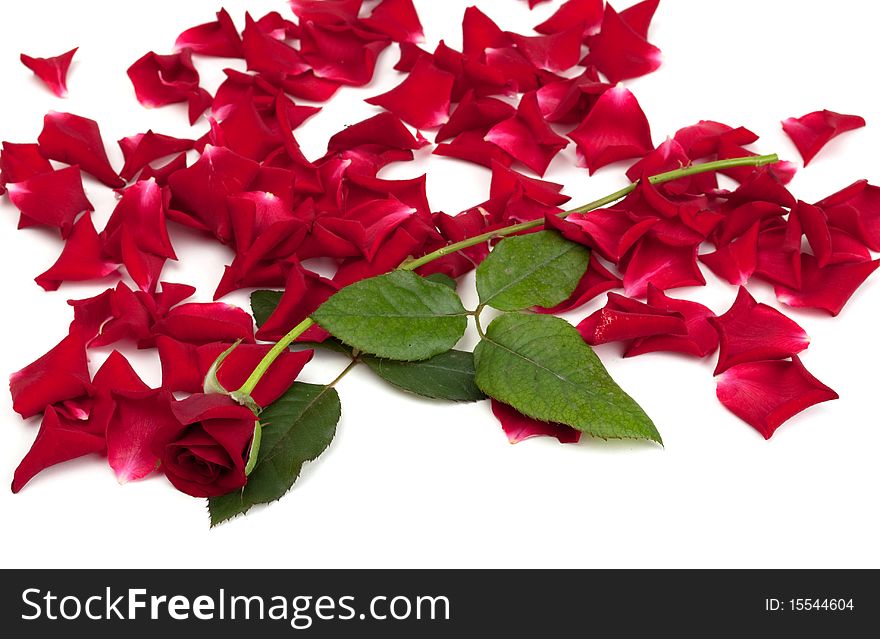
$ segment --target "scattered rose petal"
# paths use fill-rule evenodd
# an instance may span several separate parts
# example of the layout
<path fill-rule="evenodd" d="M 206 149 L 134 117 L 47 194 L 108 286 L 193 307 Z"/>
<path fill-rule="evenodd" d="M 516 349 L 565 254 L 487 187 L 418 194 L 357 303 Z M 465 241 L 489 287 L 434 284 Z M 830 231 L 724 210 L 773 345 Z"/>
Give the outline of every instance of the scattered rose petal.
<path fill-rule="evenodd" d="M 466 9 L 462 23 L 463 41 L 462 51 L 466 55 L 482 55 L 488 49 L 502 49 L 508 47 L 512 44 L 509 35 L 502 30 L 494 21 L 476 7 L 472 6 Z"/>
<path fill-rule="evenodd" d="M 187 303 L 175 307 L 156 323 L 155 330 L 156 334 L 165 335 L 181 341 L 193 344 L 205 344 L 213 342 L 234 342 L 240 339 L 247 343 L 253 343 L 253 321 L 250 315 L 241 308 L 220 302 L 212 303 Z"/>
<path fill-rule="evenodd" d="M 717 331 L 708 320 L 715 317 L 714 313 L 706 307 L 696 302 L 668 297 L 657 287 L 649 285 L 647 295 L 648 304 L 653 308 L 681 315 L 684 319 L 687 335 L 666 334 L 644 337 L 634 340 L 627 349 L 623 357 L 630 357 L 652 352 L 664 351 L 691 355 L 701 358 L 713 353 L 718 347 L 719 340 Z"/>
<path fill-rule="evenodd" d="M 829 225 L 845 231 L 851 235 L 862 240 L 871 250 L 880 251 L 880 188 L 870 184 L 865 180 L 860 180 L 815 204 L 824 210 L 827 215 Z"/>
<path fill-rule="evenodd" d="M 726 313 L 716 318 L 710 318 L 709 322 L 717 329 L 720 339 L 720 349 L 718 362 L 714 374 L 717 375 L 738 364 L 764 360 L 785 359 L 799 353 L 809 346 L 809 338 L 806 333 L 798 324 L 775 309 L 765 304 L 757 303 L 745 288 L 741 286 L 734 304 Z"/>
<path fill-rule="evenodd" d="M 598 32 L 603 20 L 603 0 L 569 0 L 562 4 L 552 16 L 533 29 L 539 33 L 548 34 L 561 32 L 572 28 L 572 25 L 580 25 L 582 35 L 592 35 Z"/>
<path fill-rule="evenodd" d="M 809 254 L 801 254 L 802 285 L 799 291 L 784 285 L 776 285 L 775 290 L 777 299 L 784 304 L 797 308 L 814 308 L 823 310 L 834 316 L 838 315 L 855 292 L 880 265 L 880 260 L 830 265 L 823 268 L 819 267 L 817 259 Z"/>
<path fill-rule="evenodd" d="M 575 66 L 580 58 L 582 35 L 580 24 L 565 30 L 550 34 L 537 36 L 524 36 L 514 33 L 507 33 L 518 51 L 538 69 L 543 69 L 553 72 L 563 72 Z"/>
<path fill-rule="evenodd" d="M 91 219 L 91 215 L 87 211 L 76 223 L 57 261 L 46 271 L 35 278 L 35 282 L 45 290 L 50 291 L 57 290 L 63 281 L 84 281 L 100 279 L 117 271 L 116 263 L 106 260 L 103 255 L 99 238 Z"/>
<path fill-rule="evenodd" d="M 190 49 L 194 53 L 207 56 L 234 58 L 243 58 L 244 54 L 241 42 L 241 38 L 229 14 L 224 8 L 217 13 L 217 21 L 196 26 L 186 30 L 179 35 L 175 43 L 176 50 Z"/>
<path fill-rule="evenodd" d="M 555 134 L 545 121 L 539 108 L 536 94 L 532 92 L 523 96 L 515 115 L 501 122 L 488 131 L 485 138 L 538 174 L 543 175 L 549 164 L 559 151 L 568 146 L 568 140 Z"/>
<path fill-rule="evenodd" d="M 51 58 L 36 58 L 22 53 L 20 57 L 22 63 L 28 68 L 57 96 L 63 98 L 68 96 L 67 83 L 67 74 L 73 58 L 79 48 L 75 48 L 65 53 Z"/>
<path fill-rule="evenodd" d="M 828 142 L 843 133 L 866 126 L 865 120 L 859 116 L 841 114 L 826 110 L 809 113 L 799 118 L 789 118 L 783 121 L 782 128 L 794 143 L 802 157 L 805 167 Z"/>
<path fill-rule="evenodd" d="M 118 188 L 124 185 L 124 181 L 118 176 L 109 163 L 98 124 L 93 120 L 72 114 L 50 111 L 44 118 L 44 125 L 38 139 L 41 152 L 46 158 L 73 165 L 78 165 L 84 171 L 90 174 L 111 188 Z"/>
<path fill-rule="evenodd" d="M 397 42 L 421 42 L 424 38 L 423 29 L 412 0 L 383 0 L 375 6 L 368 17 L 360 19 L 360 24 L 371 30 L 385 35 Z"/>
<path fill-rule="evenodd" d="M 157 434 L 164 429 L 176 426 L 177 422 L 172 413 L 170 405 L 173 399 L 168 391 L 156 390 L 147 390 L 136 392 L 113 392 L 116 408 L 114 414 L 108 425 L 106 438 L 108 461 L 120 484 L 143 479 L 157 470 L 160 460 L 152 446 L 153 441 Z"/>
<path fill-rule="evenodd" d="M 167 156 L 190 150 L 194 147 L 196 141 L 189 139 L 182 139 L 155 133 L 151 130 L 146 131 L 148 132 L 124 138 L 118 141 L 124 157 L 125 163 L 119 175 L 126 181 L 131 181 L 137 173 L 154 161 Z"/>
<path fill-rule="evenodd" d="M 807 408 L 819 403 L 840 398 L 838 394 L 820 382 L 805 369 L 799 358 L 795 356 L 791 361 L 764 361 L 741 364 L 732 368 L 718 378 L 717 397 L 725 407 L 759 431 L 768 440 L 781 424 Z"/>
<path fill-rule="evenodd" d="M 577 329 L 586 343 L 592 346 L 618 341 L 627 341 L 642 337 L 658 335 L 687 335 L 687 329 L 683 316 L 676 312 L 665 311 L 614 293 L 609 293 L 606 306 L 598 310 L 577 324 Z"/>
<path fill-rule="evenodd" d="M 653 149 L 650 128 L 646 117 L 633 94 L 621 85 L 608 90 L 600 96 L 595 105 L 583 121 L 569 136 L 577 143 L 579 156 L 589 169 L 590 175 L 603 166 L 620 160 L 642 157 Z"/>
<path fill-rule="evenodd" d="M 698 246 L 672 246 L 646 234 L 636 245 L 631 257 L 624 269 L 624 288 L 628 297 L 640 297 L 645 295 L 649 284 L 653 284 L 661 290 L 687 286 L 705 286 L 705 280 L 698 267 L 696 258 Z"/>
<path fill-rule="evenodd" d="M 491 405 L 493 413 L 500 423 L 511 445 L 533 437 L 545 436 L 554 437 L 562 444 L 579 442 L 581 436 L 580 432 L 566 425 L 539 421 L 528 417 L 520 413 L 513 408 L 493 399 Z"/>
<path fill-rule="evenodd" d="M 700 255 L 699 260 L 705 264 L 717 275 L 731 284 L 738 286 L 745 285 L 757 268 L 758 256 L 758 237 L 760 225 L 757 221 L 745 234 L 711 253 Z"/>
<path fill-rule="evenodd" d="M 212 98 L 207 92 L 199 86 L 200 77 L 192 62 L 192 50 L 184 49 L 177 53 L 168 55 L 159 55 L 152 51 L 146 54 L 129 67 L 127 73 L 133 85 L 137 99 L 144 107 L 153 108 L 183 102 L 188 102 L 190 124 L 194 123 L 210 105 Z"/>
<path fill-rule="evenodd" d="M 19 228 L 35 226 L 47 226 L 60 228 L 62 237 L 66 237 L 71 233 L 77 215 L 85 211 L 90 211 L 94 208 L 85 196 L 79 167 L 73 166 L 64 169 L 36 175 L 20 183 L 11 183 L 7 185 L 9 198 L 21 213 Z"/>
<path fill-rule="evenodd" d="M 383 107 L 417 128 L 433 128 L 444 124 L 448 119 L 452 87 L 455 79 L 453 75 L 439 69 L 429 60 L 423 59 L 418 62 L 402 83 L 387 93 L 367 99 L 368 103 Z"/>
<path fill-rule="evenodd" d="M 29 365 L 10 376 L 10 390 L 13 402 L 13 409 L 24 418 L 29 418 L 44 411 L 47 406 L 80 396 L 87 393 L 90 387 L 90 380 L 83 337 L 74 331 L 47 353 Z"/>
<path fill-rule="evenodd" d="M 599 34 L 586 38 L 589 51 L 582 64 L 592 64 L 613 83 L 649 74 L 657 69 L 661 63 L 661 51 L 650 43 L 623 20 L 623 18 L 607 3 Z"/>

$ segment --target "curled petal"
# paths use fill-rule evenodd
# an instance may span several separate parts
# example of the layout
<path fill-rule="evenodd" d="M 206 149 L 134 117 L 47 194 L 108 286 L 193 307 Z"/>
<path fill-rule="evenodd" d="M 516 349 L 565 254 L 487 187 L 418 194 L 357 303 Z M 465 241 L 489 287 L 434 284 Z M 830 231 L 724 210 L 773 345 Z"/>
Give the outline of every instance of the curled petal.
<path fill-rule="evenodd" d="M 419 61 L 402 83 L 387 93 L 367 99 L 368 103 L 383 107 L 398 116 L 403 120 L 419 128 L 433 128 L 443 124 L 448 120 L 451 92 L 455 77 L 451 74 L 439 69 L 430 60 L 424 59 Z"/>
<path fill-rule="evenodd" d="M 880 260 L 837 264 L 831 265 L 821 268 L 814 256 L 807 254 L 801 255 L 802 285 L 799 291 L 781 284 L 775 287 L 777 299 L 784 304 L 797 308 L 815 308 L 823 310 L 834 316 L 838 315 L 855 292 L 880 265 Z"/>
<path fill-rule="evenodd" d="M 522 53 L 525 58 L 538 69 L 543 69 L 553 72 L 563 72 L 575 66 L 580 58 L 581 44 L 583 33 L 579 24 L 560 32 L 539 36 L 524 36 L 514 33 L 507 33 L 518 51 Z"/>
<path fill-rule="evenodd" d="M 829 225 L 845 231 L 851 235 L 862 240 L 869 248 L 875 251 L 880 251 L 880 188 L 869 184 L 866 180 L 860 180 L 815 204 L 826 212 Z"/>
<path fill-rule="evenodd" d="M 826 110 L 810 113 L 799 118 L 789 118 L 783 121 L 782 128 L 794 143 L 802 157 L 806 166 L 829 141 L 843 133 L 866 126 L 865 120 L 859 116 L 841 114 Z"/>
<path fill-rule="evenodd" d="M 76 216 L 81 212 L 93 210 L 93 205 L 88 200 L 84 192 L 79 167 L 74 166 L 55 171 L 39 174 L 19 183 L 11 183 L 7 185 L 9 198 L 21 213 L 19 228 L 41 225 L 60 228 L 62 237 L 67 237 L 73 229 Z"/>
<path fill-rule="evenodd" d="M 640 297 L 645 295 L 649 284 L 654 284 L 658 289 L 665 290 L 677 287 L 705 285 L 705 280 L 697 264 L 697 254 L 698 246 L 671 246 L 646 234 L 636 245 L 632 254 L 624 269 L 624 286 L 627 296 Z"/>
<path fill-rule="evenodd" d="M 190 123 L 194 123 L 211 103 L 211 96 L 199 86 L 200 77 L 192 61 L 192 50 L 184 49 L 175 54 L 159 55 L 151 51 L 146 54 L 129 67 L 127 73 L 133 85 L 137 99 L 144 106 L 152 108 L 183 102 L 188 102 Z"/>
<path fill-rule="evenodd" d="M 646 117 L 633 94 L 627 89 L 621 86 L 616 86 L 603 93 L 581 124 L 568 135 L 578 144 L 578 152 L 591 174 L 603 166 L 624 159 L 639 158 L 653 150 L 650 128 Z"/>
<path fill-rule="evenodd" d="M 46 410 L 38 435 L 31 448 L 17 468 L 12 481 L 12 492 L 17 493 L 37 474 L 50 466 L 90 454 L 103 452 L 105 448 L 104 437 L 91 433 L 84 429 L 78 421 L 64 417 L 50 405 Z"/>
<path fill-rule="evenodd" d="M 152 162 L 161 158 L 189 150 L 194 147 L 196 141 L 189 139 L 182 139 L 155 133 L 151 130 L 146 131 L 148 132 L 124 138 L 118 141 L 124 157 L 125 163 L 119 176 L 128 181 L 132 180 L 137 173 Z"/>
<path fill-rule="evenodd" d="M 568 145 L 568 140 L 555 134 L 544 119 L 539 108 L 536 93 L 531 91 L 523 96 L 515 115 L 496 125 L 486 134 L 485 139 L 494 144 L 538 174 L 543 175 L 549 164 L 556 154 Z"/>
<path fill-rule="evenodd" d="M 661 52 L 628 24 L 623 19 L 610 5 L 606 4 L 600 31 L 597 35 L 586 38 L 589 52 L 582 63 L 595 65 L 612 83 L 649 74 L 657 69 L 661 63 Z"/>
<path fill-rule="evenodd" d="M 108 160 L 98 124 L 93 120 L 72 114 L 50 111 L 44 118 L 44 125 L 38 140 L 41 153 L 47 158 L 72 165 L 79 165 L 82 170 L 90 174 L 111 188 L 118 188 L 124 185 L 124 181 L 115 173 Z"/>
<path fill-rule="evenodd" d="M 57 96 L 62 98 L 67 97 L 68 92 L 66 83 L 68 71 L 73 58 L 79 48 L 75 48 L 58 56 L 47 58 L 35 58 L 22 53 L 20 57 L 22 63 L 28 68 Z"/>
<path fill-rule="evenodd" d="M 189 49 L 194 53 L 207 56 L 234 58 L 244 58 L 244 53 L 242 47 L 241 38 L 229 14 L 224 8 L 217 13 L 217 21 L 196 26 L 186 30 L 179 35 L 175 43 L 176 50 Z"/>
<path fill-rule="evenodd" d="M 759 431 L 768 440 L 781 424 L 807 408 L 819 403 L 840 398 L 838 394 L 811 375 L 796 356 L 790 361 L 765 361 L 741 364 L 732 368 L 718 378 L 717 397 L 725 407 Z"/>
<path fill-rule="evenodd" d="M 375 6 L 369 16 L 360 20 L 360 24 L 373 31 L 386 35 L 396 42 L 421 42 L 424 38 L 423 29 L 412 0 L 383 0 Z"/>
<path fill-rule="evenodd" d="M 83 335 L 73 332 L 47 353 L 32 363 L 10 376 L 10 390 L 13 402 L 13 409 L 25 419 L 44 411 L 47 406 L 78 397 L 87 393 L 90 389 L 88 365 Z"/>
<path fill-rule="evenodd" d="M 598 32 L 603 20 L 603 0 L 569 0 L 562 4 L 552 16 L 533 29 L 539 33 L 548 34 L 561 32 L 572 28 L 572 25 L 578 25 L 582 35 L 592 35 Z"/>
<path fill-rule="evenodd" d="M 709 320 L 717 330 L 720 338 L 720 350 L 718 362 L 714 374 L 717 375 L 738 364 L 764 360 L 785 359 L 802 351 L 809 346 L 809 338 L 806 333 L 798 324 L 770 306 L 756 302 L 744 287 L 740 287 L 736 300 L 732 306 L 725 314 Z"/>
<path fill-rule="evenodd" d="M 528 417 L 520 413 L 513 408 L 492 398 L 491 405 L 493 413 L 500 423 L 511 445 L 533 437 L 546 436 L 554 437 L 561 443 L 576 443 L 580 440 L 581 432 L 566 425 L 539 421 Z"/>
<path fill-rule="evenodd" d="M 768 223 L 774 220 L 781 221 L 786 212 L 784 208 L 774 203 L 762 201 L 754 201 L 736 207 L 729 211 L 715 230 L 715 240 L 718 245 L 727 245 L 737 238 L 743 235 L 756 224 L 766 227 Z"/>
<path fill-rule="evenodd" d="M 435 138 L 436 144 L 465 132 L 472 131 L 484 134 L 497 124 L 512 117 L 516 114 L 516 109 L 506 102 L 490 97 L 475 97 L 474 91 L 469 91 L 462 99 L 453 112 L 444 126 L 440 128 Z"/>
<path fill-rule="evenodd" d="M 623 297 L 614 293 L 608 293 L 608 302 L 604 308 L 598 310 L 580 322 L 576 327 L 585 342 L 593 346 L 617 341 L 628 341 L 638 338 L 659 335 L 674 335 L 683 336 L 687 334 L 687 328 L 683 316 L 675 312 L 669 312 L 654 308 L 641 302 Z"/>
<path fill-rule="evenodd" d="M 170 193 L 158 185 L 155 180 L 151 179 L 137 182 L 123 191 L 120 199 L 101 235 L 104 250 L 115 259 L 120 259 L 122 254 L 122 234 L 127 230 L 137 248 L 154 255 L 172 259 L 177 259 L 168 235 L 166 217 Z"/>
<path fill-rule="evenodd" d="M 686 335 L 667 334 L 645 337 L 634 340 L 625 351 L 624 358 L 651 352 L 675 352 L 702 358 L 714 352 L 718 347 L 719 340 L 717 332 L 708 320 L 715 317 L 714 312 L 699 303 L 669 297 L 653 285 L 649 285 L 647 297 L 648 303 L 652 308 L 679 314 L 683 317 L 687 331 Z"/>
<path fill-rule="evenodd" d="M 298 74 L 309 70 L 309 65 L 304 61 L 299 51 L 266 33 L 249 14 L 246 14 L 246 25 L 242 35 L 242 47 L 248 70 L 265 73 L 292 74 Z"/>
<path fill-rule="evenodd" d="M 699 260 L 705 264 L 717 275 L 731 284 L 738 286 L 744 285 L 756 270 L 758 259 L 758 245 L 759 223 L 755 223 L 744 235 L 728 244 L 720 247 L 713 253 L 700 255 Z"/>
<path fill-rule="evenodd" d="M 542 113 L 548 122 L 569 123 L 580 123 L 595 104 L 599 96 L 613 86 L 600 80 L 598 73 L 594 67 L 587 67 L 581 75 L 573 78 L 546 83 L 537 90 L 538 100 Z"/>
<path fill-rule="evenodd" d="M 250 315 L 240 308 L 225 303 L 216 302 L 212 303 L 189 303 L 176 306 L 167 313 L 164 318 L 156 323 L 155 332 L 190 344 L 204 344 L 214 342 L 234 342 L 240 339 L 247 343 L 253 343 L 253 321 Z"/>
<path fill-rule="evenodd" d="M 91 220 L 91 215 L 87 211 L 76 223 L 57 261 L 46 271 L 35 278 L 36 283 L 47 291 L 57 290 L 63 281 L 84 281 L 100 279 L 117 271 L 117 265 L 105 259 L 101 249 L 101 243 Z"/>

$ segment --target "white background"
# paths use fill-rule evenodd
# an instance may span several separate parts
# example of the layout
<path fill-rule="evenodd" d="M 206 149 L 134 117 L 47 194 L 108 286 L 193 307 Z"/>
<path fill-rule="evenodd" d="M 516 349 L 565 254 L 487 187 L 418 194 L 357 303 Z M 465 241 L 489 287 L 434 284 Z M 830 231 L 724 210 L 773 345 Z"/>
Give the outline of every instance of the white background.
<path fill-rule="evenodd" d="M 615 344 L 598 350 L 611 372 L 654 418 L 667 446 L 588 441 L 569 447 L 544 439 L 509 445 L 486 405 L 449 405 L 410 398 L 380 384 L 364 369 L 340 383 L 344 414 L 333 445 L 282 501 L 210 531 L 204 503 L 175 491 L 161 476 L 120 487 L 103 459 L 85 458 L 41 473 L 18 496 L 0 490 L 0 562 L 3 566 L 222 567 L 557 567 L 726 566 L 733 567 L 878 566 L 878 380 L 880 279 L 866 284 L 836 320 L 812 313 L 792 313 L 814 339 L 802 360 L 817 377 L 840 392 L 841 400 L 813 408 L 783 426 L 769 443 L 723 408 L 714 397 L 713 363 L 654 354 L 623 361 Z M 755 149 L 800 161 L 778 124 L 781 119 L 824 108 L 865 116 L 870 126 L 832 142 L 791 185 L 797 196 L 811 202 L 863 176 L 880 183 L 880 103 L 875 85 L 880 45 L 876 32 L 880 9 L 859 0 L 787 2 L 663 0 L 650 35 L 666 60 L 658 73 L 629 83 L 650 118 L 657 144 L 678 128 L 706 118 L 749 127 L 762 136 Z M 114 166 L 123 164 L 114 140 L 148 129 L 195 138 L 206 128 L 203 121 L 190 130 L 181 107 L 145 110 L 136 101 L 124 70 L 147 50 L 168 53 L 181 29 L 212 19 L 219 3 L 160 0 L 138 4 L 34 0 L 5 7 L 0 45 L 0 140 L 35 142 L 47 109 L 66 110 L 99 120 Z M 0 206 L 0 269 L 3 285 L 0 373 L 5 377 L 45 352 L 64 335 L 71 315 L 65 300 L 96 294 L 108 284 L 70 285 L 47 295 L 31 279 L 52 264 L 61 248 L 56 236 L 41 231 L 16 231 L 17 211 L 5 200 Z M 427 171 L 432 208 L 454 213 L 488 197 L 488 171 L 423 152 L 416 161 L 388 167 L 382 177 L 413 177 Z M 382 55 L 373 84 L 361 90 L 345 89 L 296 134 L 309 158 L 320 157 L 331 134 L 378 111 L 361 101 L 398 83 L 395 46 Z M 181 263 L 168 265 L 163 278 L 198 285 L 200 300 L 207 302 L 231 253 L 174 227 L 172 236 Z M 593 199 L 623 184 L 621 165 L 606 168 L 593 177 L 574 166 L 574 144 L 553 162 L 547 178 L 564 183 L 575 204 Z M 0 478 L 7 482 L 36 434 L 38 420 L 21 423 L 6 393 L 0 393 Z M 18 54 L 54 55 L 81 46 L 69 78 L 70 99 L 55 99 L 18 61 Z M 429 47 L 442 38 L 459 48 L 463 0 L 417 0 Z M 526 33 L 560 3 L 542 4 L 532 13 L 521 0 L 488 0 L 475 3 L 507 29 Z M 678 291 L 723 312 L 733 300 L 735 290 L 707 273 L 708 288 Z M 114 206 L 111 191 L 88 179 L 86 186 L 99 230 Z M 240 27 L 244 10 L 287 12 L 286 2 L 225 1 Z M 327 356 L 304 371 L 304 381 L 327 382 L 343 363 Z M 215 90 L 223 64 L 243 68 L 238 62 L 199 60 L 205 87 Z M 140 352 L 132 359 L 148 383 L 160 383 L 154 352 Z M 773 302 L 769 286 L 750 287 L 760 301 Z M 599 300 L 569 317 L 576 322 L 599 305 Z M 472 279 L 459 287 L 472 302 Z M 98 366 L 108 351 L 91 353 Z M 246 293 L 227 300 L 246 305 Z"/>

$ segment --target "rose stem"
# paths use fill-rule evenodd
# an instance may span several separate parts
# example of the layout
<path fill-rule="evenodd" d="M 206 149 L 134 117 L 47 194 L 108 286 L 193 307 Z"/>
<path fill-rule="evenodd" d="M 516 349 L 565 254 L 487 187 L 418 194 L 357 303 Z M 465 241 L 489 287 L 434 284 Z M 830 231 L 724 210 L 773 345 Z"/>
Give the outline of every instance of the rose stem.
<path fill-rule="evenodd" d="M 409 260 L 397 267 L 402 270 L 412 271 L 442 257 L 479 244 L 543 226 L 544 219 L 537 219 L 501 228 L 448 245 L 416 259 Z M 775 154 L 727 159 L 692 165 L 652 176 L 647 179 L 652 184 L 659 184 L 699 174 L 746 166 L 758 167 L 776 163 L 780 158 Z M 252 403 L 250 395 L 270 366 L 298 337 L 315 324 L 311 318 L 307 317 L 297 325 L 279 341 L 273 347 L 263 358 L 242 386 L 230 395 L 237 401 L 244 404 Z M 634 191 L 639 182 L 635 182 L 604 197 L 579 207 L 558 213 L 561 219 L 573 213 L 586 213 L 614 203 Z"/>

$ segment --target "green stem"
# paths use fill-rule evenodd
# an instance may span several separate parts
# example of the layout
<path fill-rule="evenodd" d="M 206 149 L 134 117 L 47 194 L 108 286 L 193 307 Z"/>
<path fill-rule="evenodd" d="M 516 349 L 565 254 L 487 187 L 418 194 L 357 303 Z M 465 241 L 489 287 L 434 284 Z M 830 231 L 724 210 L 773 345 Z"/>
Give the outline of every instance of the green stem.
<path fill-rule="evenodd" d="M 416 259 L 409 260 L 397 267 L 402 270 L 413 271 L 437 259 L 486 242 L 543 226 L 544 220 L 540 218 L 498 229 L 448 245 Z M 738 167 L 759 167 L 775 163 L 780 160 L 776 154 L 728 159 L 693 165 L 648 177 L 650 184 L 659 184 L 699 174 L 718 171 Z M 239 390 L 230 394 L 237 401 L 244 404 L 253 403 L 250 395 L 268 369 L 281 354 L 299 337 L 315 323 L 311 318 L 306 318 L 281 339 L 264 357 Z M 586 213 L 604 207 L 625 197 L 637 188 L 638 181 L 604 197 L 584 205 L 558 214 L 560 218 L 576 213 Z"/>

